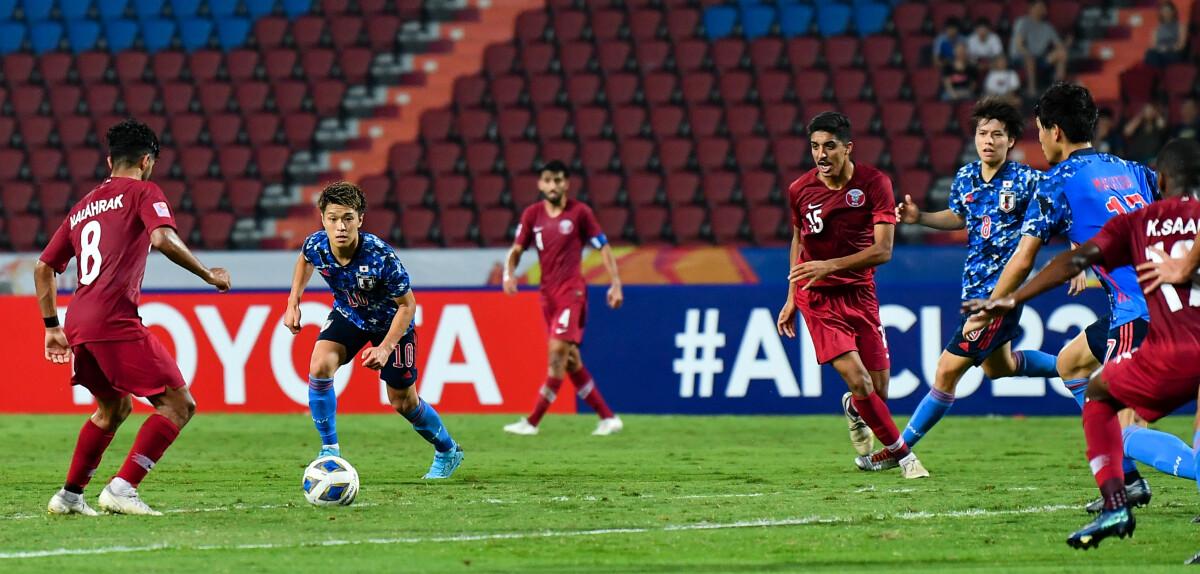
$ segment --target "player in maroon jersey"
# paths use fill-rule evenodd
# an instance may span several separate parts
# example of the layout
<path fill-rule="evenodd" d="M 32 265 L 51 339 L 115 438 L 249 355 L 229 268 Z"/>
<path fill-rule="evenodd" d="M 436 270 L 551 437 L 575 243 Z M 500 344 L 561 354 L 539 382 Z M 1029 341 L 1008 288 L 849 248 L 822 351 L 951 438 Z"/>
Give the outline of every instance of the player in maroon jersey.
<path fill-rule="evenodd" d="M 1084 549 L 1097 546 L 1102 539 L 1114 535 L 1122 538 L 1133 533 L 1136 523 L 1126 497 L 1122 464 L 1123 446 L 1117 412 L 1127 406 L 1151 423 L 1196 398 L 1200 387 L 1200 281 L 1188 276 L 1178 284 L 1162 282 L 1146 298 L 1150 316 L 1147 336 L 1140 349 L 1120 354 L 1090 376 L 1083 415 L 1088 461 L 1104 499 L 1105 508 L 1094 520 L 1069 536 L 1068 545 Z M 966 312 L 980 311 L 967 322 L 983 323 L 990 317 L 997 317 L 1040 294 L 1062 284 L 1089 266 L 1096 265 L 1108 270 L 1132 264 L 1149 271 L 1143 276 L 1148 279 L 1160 274 L 1148 262 L 1187 257 L 1200 225 L 1200 144 L 1194 139 L 1173 139 L 1158 155 L 1158 186 L 1163 199 L 1142 209 L 1114 216 L 1094 238 L 1056 257 L 1034 278 L 1010 297 L 990 300 L 974 300 L 963 304 Z M 1200 442 L 1200 419 L 1197 420 L 1195 441 Z"/>
<path fill-rule="evenodd" d="M 890 180 L 875 168 L 852 161 L 851 123 L 847 117 L 835 111 L 816 115 L 807 126 L 815 168 L 791 184 L 788 192 L 795 230 L 792 242 L 788 297 L 777 321 L 780 334 L 795 338 L 795 315 L 799 309 L 811 334 L 818 362 L 832 364 L 851 389 L 841 400 L 849 423 L 851 438 L 859 457 L 856 461 L 860 468 L 870 463 L 874 433 L 900 465 L 904 478 L 922 478 L 930 476 L 902 439 L 885 403 L 890 363 L 875 291 L 874 267 L 891 260 L 896 206 Z"/>
<path fill-rule="evenodd" d="M 176 233 L 173 215 L 160 187 L 148 181 L 159 153 L 158 138 L 148 126 L 128 119 L 107 131 L 111 176 L 73 206 L 36 264 L 34 274 L 39 306 L 46 326 L 45 359 L 58 364 L 73 363 L 71 383 L 89 389 L 99 406 L 81 430 L 64 486 L 49 502 L 48 513 L 97 515 L 82 498 L 83 488 L 88 484 L 113 436 L 132 409 L 132 395 L 148 398 L 156 411 L 144 422 L 121 469 L 99 495 L 99 507 L 112 513 L 160 515 L 141 500 L 136 488 L 193 415 L 195 404 L 170 353 L 139 319 L 138 306 L 146 259 L 151 246 L 224 293 L 230 286 L 229 274 L 222 268 L 209 269 L 199 262 Z M 78 284 L 63 326 L 58 323 L 56 274 L 63 273 L 72 258 L 78 259 Z"/>
<path fill-rule="evenodd" d="M 514 243 L 507 257 L 503 273 L 503 290 L 509 296 L 517 293 L 517 284 L 514 273 L 522 253 L 531 246 L 536 246 L 542 275 L 540 285 L 542 311 L 549 339 L 549 365 L 548 374 L 530 417 L 504 427 L 505 432 L 526 435 L 537 434 L 539 421 L 555 398 L 565 376 L 569 377 L 580 399 L 586 402 L 601 418 L 593 435 L 609 435 L 623 430 L 623 422 L 608 407 L 583 363 L 579 350 L 587 315 L 586 285 L 581 270 L 582 248 L 588 243 L 600 252 L 603 263 L 610 276 L 611 284 L 607 294 L 607 304 L 614 309 L 619 308 L 624 300 L 615 259 L 604 234 L 589 205 L 566 198 L 569 187 L 568 169 L 563 162 L 555 160 L 544 165 L 539 172 L 538 188 L 545 199 L 528 207 L 522 215 Z"/>

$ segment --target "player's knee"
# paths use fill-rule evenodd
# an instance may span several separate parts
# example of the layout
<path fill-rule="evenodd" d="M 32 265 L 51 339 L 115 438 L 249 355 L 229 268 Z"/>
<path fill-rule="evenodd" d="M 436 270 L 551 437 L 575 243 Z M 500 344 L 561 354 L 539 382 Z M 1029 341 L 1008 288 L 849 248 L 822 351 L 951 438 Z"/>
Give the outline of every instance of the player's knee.
<path fill-rule="evenodd" d="M 419 407 L 420 402 L 419 395 L 415 392 L 395 392 L 389 394 L 389 401 L 393 409 L 399 414 L 404 415 L 413 411 Z"/>
<path fill-rule="evenodd" d="M 1109 391 L 1108 384 L 1098 372 L 1090 378 L 1085 392 L 1085 396 L 1088 400 L 1101 401 L 1111 401 L 1112 397 Z"/>
<path fill-rule="evenodd" d="M 309 372 L 312 377 L 320 379 L 327 379 L 333 377 L 339 365 L 335 364 L 335 361 L 329 360 L 325 357 L 314 355 L 311 360 Z"/>

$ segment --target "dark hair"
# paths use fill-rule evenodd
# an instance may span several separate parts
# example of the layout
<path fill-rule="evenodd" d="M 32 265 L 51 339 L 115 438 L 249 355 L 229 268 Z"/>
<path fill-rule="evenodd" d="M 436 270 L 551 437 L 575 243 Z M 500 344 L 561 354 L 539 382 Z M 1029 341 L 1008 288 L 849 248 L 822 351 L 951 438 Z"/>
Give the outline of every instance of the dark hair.
<path fill-rule="evenodd" d="M 979 18 L 974 22 L 974 27 L 978 28 L 979 26 L 983 26 L 990 30 L 994 27 L 988 19 L 984 18 Z"/>
<path fill-rule="evenodd" d="M 964 29 L 962 22 L 956 18 L 951 17 L 944 20 L 943 28 L 947 29 L 951 28 L 955 28 L 961 31 Z"/>
<path fill-rule="evenodd" d="M 1175 138 L 1164 145 L 1157 156 L 1157 170 L 1160 178 L 1164 178 L 1169 182 L 1172 189 L 1181 194 L 1191 191 L 1200 191 L 1200 141 L 1189 138 Z"/>
<path fill-rule="evenodd" d="M 1023 133 L 1025 120 L 1020 111 L 1015 105 L 999 97 L 993 96 L 988 96 L 977 101 L 973 109 L 969 122 L 973 129 L 977 130 L 980 124 L 990 120 L 996 120 L 1003 124 L 1005 131 L 1011 140 L 1019 140 Z"/>
<path fill-rule="evenodd" d="M 321 191 L 317 199 L 317 206 L 322 214 L 329 204 L 341 205 L 353 209 L 360 215 L 364 213 L 367 205 L 364 193 L 358 186 L 348 182 L 343 181 L 330 184 Z"/>
<path fill-rule="evenodd" d="M 837 140 L 844 144 L 852 142 L 852 132 L 850 119 L 842 113 L 831 111 L 827 111 L 818 114 L 812 118 L 807 127 L 808 134 L 810 137 L 816 132 L 826 132 L 830 134 Z"/>
<path fill-rule="evenodd" d="M 132 118 L 129 118 L 109 128 L 105 137 L 109 150 L 109 155 L 115 167 L 119 165 L 127 166 L 138 164 L 144 156 L 151 155 L 155 159 L 159 158 L 160 147 L 158 137 L 147 125 Z"/>
<path fill-rule="evenodd" d="M 1056 125 L 1063 131 L 1068 141 L 1072 143 L 1091 142 L 1095 137 L 1098 114 L 1097 108 L 1089 91 L 1085 88 L 1077 84 L 1057 82 L 1043 94 L 1034 109 L 1034 114 L 1043 128 L 1048 129 Z"/>
<path fill-rule="evenodd" d="M 540 175 L 547 172 L 558 174 L 562 174 L 565 176 L 569 176 L 569 169 L 563 161 L 559 160 L 551 160 L 551 161 L 544 163 L 540 169 L 536 172 Z"/>
<path fill-rule="evenodd" d="M 1098 119 L 1104 118 L 1113 119 L 1115 118 L 1115 113 L 1111 107 L 1104 106 L 1098 110 Z"/>
<path fill-rule="evenodd" d="M 1160 9 L 1164 7 L 1169 7 L 1172 15 L 1172 22 L 1178 22 L 1179 20 L 1178 8 L 1174 3 L 1169 0 L 1161 0 L 1156 8 Z"/>

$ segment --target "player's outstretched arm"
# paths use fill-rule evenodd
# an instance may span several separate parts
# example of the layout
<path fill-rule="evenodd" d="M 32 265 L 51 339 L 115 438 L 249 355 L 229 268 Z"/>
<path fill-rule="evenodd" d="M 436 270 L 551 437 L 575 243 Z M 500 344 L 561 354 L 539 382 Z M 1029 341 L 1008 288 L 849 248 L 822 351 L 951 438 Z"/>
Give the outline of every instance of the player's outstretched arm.
<path fill-rule="evenodd" d="M 780 335 L 792 338 L 796 336 L 795 327 L 796 307 L 794 298 L 796 286 L 795 281 L 791 280 L 789 275 L 787 298 L 777 320 L 777 329 Z M 800 237 L 800 231 L 799 227 L 794 227 L 793 237 L 790 248 L 790 261 L 792 270 L 797 266 L 802 249 Z"/>
<path fill-rule="evenodd" d="M 293 277 L 283 324 L 295 335 L 300 332 L 301 311 L 299 307 L 302 296 L 315 268 L 301 253 L 294 269 Z"/>
<path fill-rule="evenodd" d="M 1200 276 L 1197 276 L 1197 270 L 1200 266 L 1200 249 L 1196 246 L 1200 239 L 1199 232 L 1187 255 L 1181 258 L 1174 258 L 1164 251 L 1154 246 L 1148 248 L 1157 256 L 1135 268 L 1141 274 L 1138 279 L 1143 284 L 1143 290 L 1146 295 L 1154 292 L 1162 283 L 1177 284 L 1200 281 Z"/>
<path fill-rule="evenodd" d="M 992 292 L 991 299 L 1002 298 L 1014 292 L 1028 277 L 1033 268 L 1036 257 L 1043 243 L 1041 239 L 1028 235 L 1023 235 L 1012 257 L 1006 265 Z"/>
<path fill-rule="evenodd" d="M 508 295 L 515 295 L 517 292 L 517 281 L 514 275 L 516 267 L 525 248 L 518 243 L 514 243 L 510 250 L 506 259 L 503 271 L 503 279 L 502 283 L 504 293 Z"/>
<path fill-rule="evenodd" d="M 600 249 L 600 253 L 603 264 L 610 277 L 611 283 L 606 297 L 608 306 L 613 309 L 620 308 L 623 303 L 622 283 L 619 276 L 618 269 L 615 257 L 609 244 L 605 243 Z"/>
<path fill-rule="evenodd" d="M 161 226 L 151 231 L 151 241 L 153 246 L 165 255 L 168 259 L 204 280 L 208 284 L 214 286 L 219 292 L 223 293 L 229 290 L 231 285 L 228 272 L 222 268 L 208 268 L 199 261 L 177 234 L 174 228 L 167 226 Z"/>
<path fill-rule="evenodd" d="M 416 302 L 414 292 L 410 289 L 403 295 L 394 299 L 398 307 L 385 337 L 378 346 L 370 347 L 364 350 L 361 356 L 364 367 L 378 371 L 384 367 L 401 339 L 407 331 L 415 316 Z"/>
<path fill-rule="evenodd" d="M 825 261 L 810 261 L 793 267 L 789 276 L 789 281 L 798 282 L 804 282 L 802 289 L 806 290 L 816 282 L 838 271 L 862 269 L 879 266 L 891 260 L 895 227 L 892 223 L 876 223 L 874 227 L 874 243 L 869 247 L 851 255 Z"/>
<path fill-rule="evenodd" d="M 906 224 L 918 224 L 929 228 L 948 231 L 959 230 L 965 228 L 966 222 L 964 217 L 949 209 L 930 213 L 921 211 L 909 195 L 905 195 L 904 201 L 898 204 L 896 208 L 896 215 L 898 220 Z"/>
<path fill-rule="evenodd" d="M 45 337 L 45 359 L 58 364 L 65 364 L 70 362 L 70 349 L 62 328 L 58 321 L 56 300 L 57 294 L 57 286 L 54 270 L 40 259 L 35 265 L 34 272 L 35 287 L 40 311 L 45 323 L 46 332 Z"/>
<path fill-rule="evenodd" d="M 964 333 L 981 328 L 1003 314 L 1056 287 L 1066 284 L 1084 270 L 1103 261 L 1103 255 L 1098 245 L 1089 241 L 1071 250 L 1058 254 L 1040 273 L 1010 296 L 988 300 L 976 299 L 962 303 L 964 312 L 976 313 L 968 322 L 964 329 Z"/>

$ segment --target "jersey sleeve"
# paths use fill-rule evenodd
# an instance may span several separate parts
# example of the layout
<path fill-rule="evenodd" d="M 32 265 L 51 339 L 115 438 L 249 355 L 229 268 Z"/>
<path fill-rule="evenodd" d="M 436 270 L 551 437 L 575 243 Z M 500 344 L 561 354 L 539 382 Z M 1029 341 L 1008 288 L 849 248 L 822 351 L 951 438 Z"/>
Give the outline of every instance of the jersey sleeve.
<path fill-rule="evenodd" d="M 41 261 L 52 268 L 56 273 L 60 274 L 64 272 L 71 259 L 75 254 L 68 229 L 70 218 L 66 217 L 54 234 L 40 257 Z"/>
<path fill-rule="evenodd" d="M 534 222 L 534 212 L 530 209 L 526 209 L 522 214 L 520 221 L 517 227 L 515 236 L 514 243 L 521 246 L 524 249 L 528 249 L 533 242 L 533 234 L 531 230 Z"/>
<path fill-rule="evenodd" d="M 302 248 L 301 253 L 305 260 L 310 264 L 314 265 L 318 262 L 315 259 L 315 246 L 317 242 L 317 234 L 312 234 L 306 238 Z"/>
<path fill-rule="evenodd" d="M 1109 271 L 1122 267 L 1133 264 L 1132 244 L 1134 239 L 1133 232 L 1136 227 L 1134 219 L 1139 214 L 1135 213 L 1120 214 L 1110 219 L 1090 241 L 1100 248 L 1104 260 L 1102 266 Z"/>
<path fill-rule="evenodd" d="M 593 210 L 589 207 L 585 205 L 581 211 L 580 224 L 580 230 L 583 235 L 583 239 L 591 243 L 597 249 L 607 242 L 603 228 L 600 225 Z M 603 237 L 604 241 L 600 241 Z"/>
<path fill-rule="evenodd" d="M 1070 228 L 1071 214 L 1070 207 L 1061 191 L 1054 181 L 1049 179 L 1043 179 L 1037 185 L 1037 190 L 1030 202 L 1025 214 L 1022 230 L 1022 234 L 1035 237 L 1046 243 L 1052 237 L 1067 233 Z"/>
<path fill-rule="evenodd" d="M 147 182 L 141 196 L 141 202 L 138 208 L 139 215 L 147 231 L 150 232 L 161 226 L 167 226 L 178 229 L 171 209 L 160 187 L 152 182 Z"/>
<path fill-rule="evenodd" d="M 965 179 L 961 174 L 955 178 L 952 184 L 951 189 L 949 205 L 949 209 L 954 213 L 964 218 L 968 216 L 968 212 L 964 200 L 964 192 Z"/>
<path fill-rule="evenodd" d="M 393 250 L 391 253 L 385 256 L 385 261 L 383 273 L 384 285 L 387 292 L 392 298 L 401 297 L 407 294 L 411 289 L 409 276 L 406 270 L 403 266 L 398 257 Z"/>
<path fill-rule="evenodd" d="M 1136 163 L 1139 169 L 1143 178 L 1148 191 L 1147 196 L 1151 201 L 1157 201 L 1162 199 L 1157 185 L 1158 177 L 1157 173 L 1149 167 L 1140 163 Z"/>
<path fill-rule="evenodd" d="M 891 179 L 881 173 L 868 188 L 867 192 L 870 198 L 873 220 L 872 225 L 883 223 L 895 225 L 897 221 L 895 212 L 896 204 Z"/>

